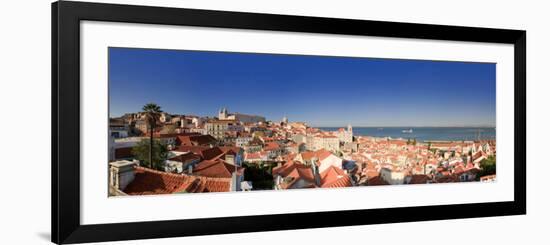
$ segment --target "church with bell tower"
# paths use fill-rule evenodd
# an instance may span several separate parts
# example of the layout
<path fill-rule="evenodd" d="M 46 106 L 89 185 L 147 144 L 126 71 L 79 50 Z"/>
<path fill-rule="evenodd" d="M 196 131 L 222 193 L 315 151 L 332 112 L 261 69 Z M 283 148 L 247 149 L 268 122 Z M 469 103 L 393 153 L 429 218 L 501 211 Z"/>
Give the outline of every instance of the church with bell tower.
<path fill-rule="evenodd" d="M 227 108 L 224 107 L 219 110 L 218 115 L 219 120 L 225 120 L 229 119 L 228 117 L 228 113 Z"/>

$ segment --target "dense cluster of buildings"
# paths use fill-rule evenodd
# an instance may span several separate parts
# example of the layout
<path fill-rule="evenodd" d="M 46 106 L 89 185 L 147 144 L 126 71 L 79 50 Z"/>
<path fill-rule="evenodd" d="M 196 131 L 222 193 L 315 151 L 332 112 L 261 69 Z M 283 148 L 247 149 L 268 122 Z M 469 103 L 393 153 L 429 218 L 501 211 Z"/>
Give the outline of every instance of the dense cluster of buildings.
<path fill-rule="evenodd" d="M 166 158 L 162 160 L 162 169 L 151 169 L 137 161 L 133 149 L 141 141 L 149 139 L 149 128 L 143 113 L 130 113 L 110 120 L 109 165 L 110 180 L 109 185 L 110 195 L 134 195 L 209 192 L 247 191 L 254 190 L 254 180 L 245 178 L 249 166 L 263 166 L 272 183 L 272 189 L 325 188 L 357 186 L 404 184 L 419 184 L 476 181 L 493 181 L 496 176 L 479 176 L 481 160 L 496 155 L 495 141 L 427 142 L 412 142 L 406 139 L 379 138 L 364 136 L 354 136 L 352 126 L 334 131 L 325 131 L 309 126 L 303 122 L 289 122 L 286 117 L 279 122 L 266 121 L 265 117 L 238 113 L 230 113 L 223 107 L 216 117 L 209 117 L 161 113 L 153 131 L 153 138 L 166 145 L 168 152 Z"/>
<path fill-rule="evenodd" d="M 361 163 L 357 176 L 360 184 L 373 185 L 396 184 L 419 184 L 475 181 L 479 176 L 481 161 L 491 156 L 496 156 L 496 147 L 494 141 L 472 141 L 450 142 L 436 142 L 412 144 L 408 140 L 379 138 L 359 136 L 357 140 L 359 144 L 358 151 L 351 153 L 349 157 Z M 495 180 L 495 176 L 481 176 L 488 181 Z"/>

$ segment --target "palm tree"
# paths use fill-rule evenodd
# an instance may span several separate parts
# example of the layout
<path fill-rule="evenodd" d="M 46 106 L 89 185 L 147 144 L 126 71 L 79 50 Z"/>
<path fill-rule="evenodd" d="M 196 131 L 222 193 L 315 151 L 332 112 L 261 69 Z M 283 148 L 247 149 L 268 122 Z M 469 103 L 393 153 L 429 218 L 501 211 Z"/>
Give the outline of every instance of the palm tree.
<path fill-rule="evenodd" d="M 149 160 L 150 168 L 153 169 L 153 156 L 152 152 L 153 146 L 153 131 L 156 126 L 156 123 L 160 116 L 161 111 L 162 113 L 161 107 L 156 104 L 152 103 L 147 103 L 149 104 L 144 105 L 142 109 L 142 110 L 145 114 L 145 119 L 149 129 L 150 138 L 149 151 Z"/>

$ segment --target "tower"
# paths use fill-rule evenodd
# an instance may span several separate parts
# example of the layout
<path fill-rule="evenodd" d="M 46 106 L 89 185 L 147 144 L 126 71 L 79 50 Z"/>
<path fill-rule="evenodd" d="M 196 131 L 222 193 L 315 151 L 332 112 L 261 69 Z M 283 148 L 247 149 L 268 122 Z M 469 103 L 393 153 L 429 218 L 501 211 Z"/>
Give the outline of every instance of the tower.
<path fill-rule="evenodd" d="M 349 142 L 353 142 L 353 129 L 351 125 L 352 124 L 348 124 L 347 128 L 346 137 L 345 135 L 346 140 L 344 141 Z"/>
<path fill-rule="evenodd" d="M 287 119 L 286 115 L 282 118 L 282 122 L 285 124 L 288 124 L 288 117 Z"/>
<path fill-rule="evenodd" d="M 226 119 L 228 115 L 227 116 L 228 112 L 227 114 L 227 110 L 224 106 L 224 108 L 220 109 L 218 116 L 219 119 L 221 120 Z"/>

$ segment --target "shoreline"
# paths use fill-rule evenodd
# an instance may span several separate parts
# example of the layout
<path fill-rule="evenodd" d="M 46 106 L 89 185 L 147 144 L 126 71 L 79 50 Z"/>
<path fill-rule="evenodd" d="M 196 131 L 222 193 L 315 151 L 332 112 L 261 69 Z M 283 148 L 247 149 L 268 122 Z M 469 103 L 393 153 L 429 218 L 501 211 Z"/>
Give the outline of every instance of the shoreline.
<path fill-rule="evenodd" d="M 496 142 L 496 139 L 488 139 L 484 138 L 486 139 L 466 140 L 417 140 L 417 143 L 422 143 L 426 144 L 433 143 L 471 143 L 485 141 L 492 141 Z M 354 135 L 354 137 L 361 137 L 370 138 L 378 140 L 400 140 L 405 141 L 410 139 L 411 140 L 415 138 L 404 138 L 398 137 L 400 138 L 394 138 L 389 136 L 383 137 L 374 136 L 366 135 Z"/>
<path fill-rule="evenodd" d="M 417 142 L 424 143 L 468 143 L 472 142 L 489 141 L 496 141 L 496 139 L 492 139 L 482 138 L 483 139 L 469 140 L 417 140 Z M 414 138 L 404 138 L 400 137 L 398 138 L 394 138 L 389 136 L 381 137 L 377 136 L 361 135 L 354 136 L 355 137 L 360 137 L 371 138 L 379 140 L 385 140 L 383 139 L 394 140 L 400 140 L 405 141 Z"/>
<path fill-rule="evenodd" d="M 384 128 L 372 127 L 354 127 L 353 134 L 356 137 L 367 137 L 379 140 L 389 139 L 390 140 L 415 140 L 422 143 L 457 143 L 468 142 L 491 141 L 496 141 L 496 128 L 490 127 L 388 127 Z M 326 132 L 332 132 L 337 131 L 341 128 L 333 127 L 320 127 L 316 129 Z M 410 133 L 403 131 L 410 130 Z"/>

